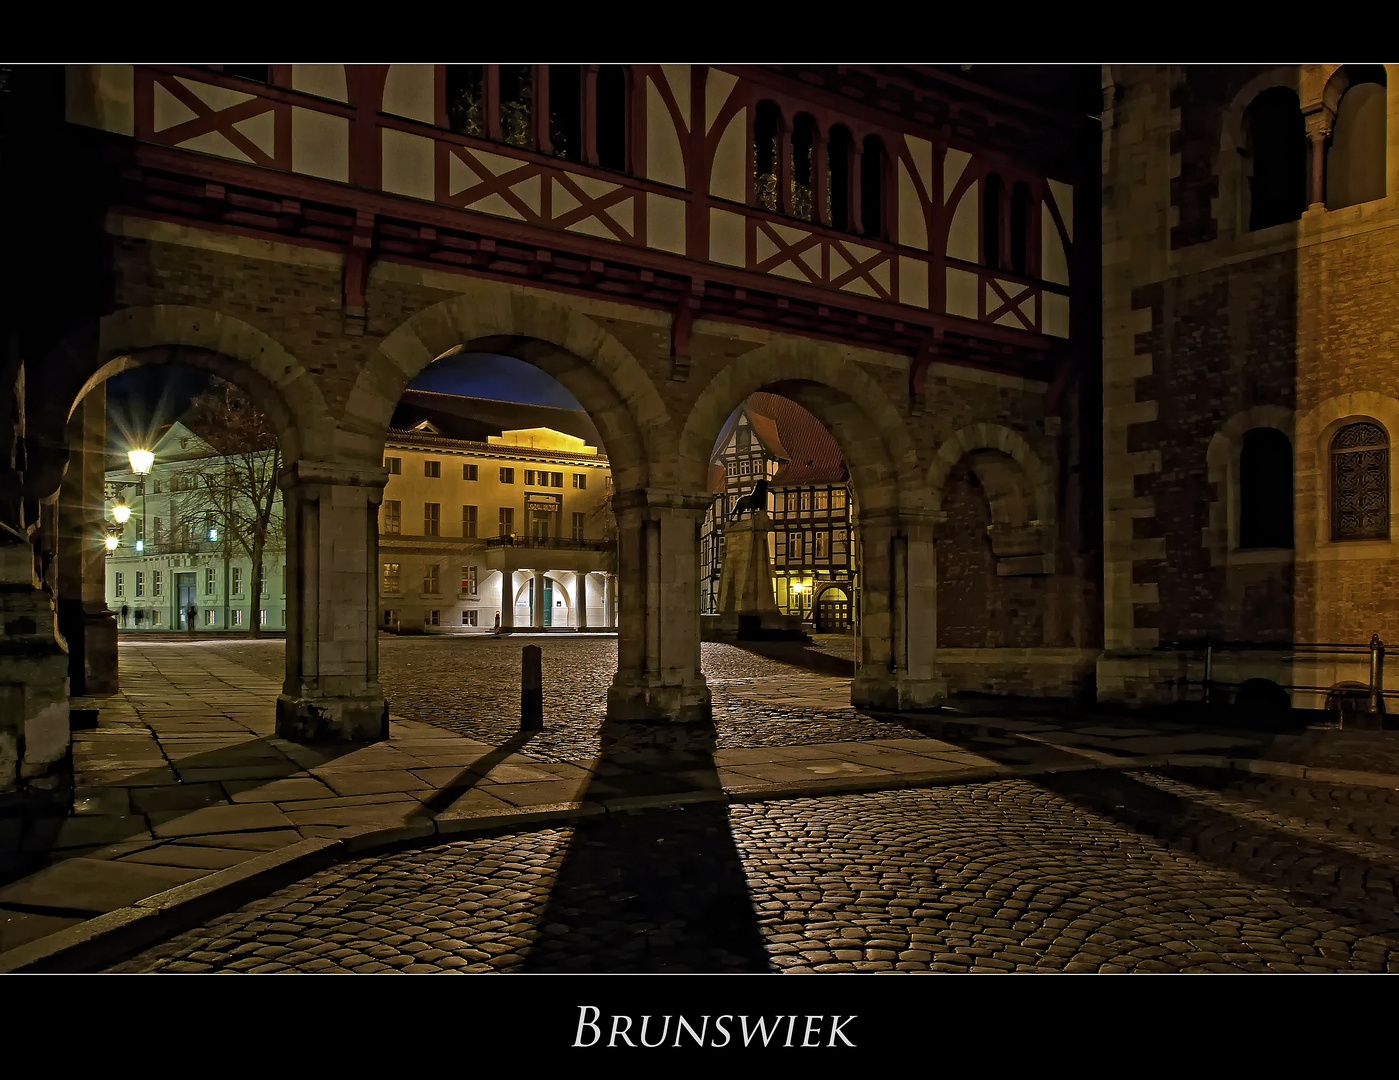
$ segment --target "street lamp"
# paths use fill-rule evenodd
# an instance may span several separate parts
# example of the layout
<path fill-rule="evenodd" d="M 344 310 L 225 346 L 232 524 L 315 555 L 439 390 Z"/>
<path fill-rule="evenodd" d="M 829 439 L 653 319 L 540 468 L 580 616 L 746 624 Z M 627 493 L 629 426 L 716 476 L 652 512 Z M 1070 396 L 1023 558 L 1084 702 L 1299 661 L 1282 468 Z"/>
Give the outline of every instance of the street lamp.
<path fill-rule="evenodd" d="M 139 485 L 142 502 L 142 517 L 141 534 L 136 543 L 136 550 L 144 553 L 146 529 L 146 496 L 145 478 L 151 471 L 154 460 L 154 455 L 152 451 L 141 449 L 133 449 L 128 452 L 128 457 L 133 471 L 139 479 Z M 118 512 L 114 509 L 114 515 Z"/>

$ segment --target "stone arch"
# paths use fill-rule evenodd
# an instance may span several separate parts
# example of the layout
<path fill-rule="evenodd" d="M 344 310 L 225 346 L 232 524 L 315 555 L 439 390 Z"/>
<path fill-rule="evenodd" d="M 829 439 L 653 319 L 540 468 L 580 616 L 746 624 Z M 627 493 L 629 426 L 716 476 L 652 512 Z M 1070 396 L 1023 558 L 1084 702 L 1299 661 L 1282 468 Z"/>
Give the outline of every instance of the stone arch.
<path fill-rule="evenodd" d="M 1324 552 L 1338 553 L 1340 548 L 1353 548 L 1357 542 L 1333 542 L 1330 538 L 1330 457 L 1331 441 L 1338 430 L 1348 424 L 1367 420 L 1380 424 L 1389 435 L 1391 448 L 1399 434 L 1399 399 L 1374 391 L 1358 391 L 1326 399 L 1297 419 L 1294 448 L 1297 483 L 1297 555 L 1316 559 Z M 1399 550 L 1399 471 L 1390 466 L 1390 539 L 1362 542 L 1368 547 L 1376 547 L 1374 558 L 1394 558 Z"/>
<path fill-rule="evenodd" d="M 958 430 L 940 445 L 926 479 L 936 506 L 940 507 L 948 478 L 954 466 L 965 457 L 985 492 L 991 509 L 991 545 L 998 558 L 1029 558 L 1039 562 L 1016 569 L 1005 563 L 1003 573 L 1020 572 L 1052 573 L 1056 517 L 1054 477 L 1022 435 L 1000 424 L 980 423 Z"/>
<path fill-rule="evenodd" d="M 62 342 L 43 362 L 45 392 L 29 409 L 31 429 L 59 442 L 72 411 L 88 392 L 115 373 L 146 363 L 180 362 L 212 372 L 243 388 L 268 415 L 277 431 L 287 461 L 324 456 L 331 447 L 323 423 L 328 409 L 318 386 L 298 359 L 266 333 L 234 317 L 180 304 L 121 309 Z"/>
<path fill-rule="evenodd" d="M 382 458 L 384 437 L 393 411 L 408 383 L 436 359 L 460 348 L 506 354 L 530 362 L 558 380 L 588 412 L 603 440 L 618 491 L 666 482 L 673 470 L 666 465 L 674 457 L 669 413 L 656 388 L 633 354 L 595 322 L 549 296 L 491 282 L 471 282 L 463 293 L 417 313 L 388 335 L 370 356 L 350 392 L 338 437 L 338 448 L 344 459 L 377 465 Z"/>
<path fill-rule="evenodd" d="M 800 345 L 783 343 L 758 348 L 717 372 L 691 408 L 679 438 L 680 479 L 683 486 L 692 491 L 704 491 L 713 444 L 727 419 L 751 394 L 763 390 L 790 397 L 828 427 L 846 459 L 861 514 L 893 510 L 926 511 L 926 491 L 918 474 L 917 452 L 905 420 L 876 380 L 837 347 L 808 343 Z"/>
<path fill-rule="evenodd" d="M 1246 193 L 1242 154 L 1245 146 L 1245 119 L 1248 108 L 1262 92 L 1277 87 L 1300 91 L 1296 68 L 1276 67 L 1262 72 L 1243 85 L 1222 111 L 1220 145 L 1216 171 L 1218 182 L 1217 194 L 1212 201 L 1213 216 L 1217 224 L 1217 236 L 1222 239 L 1241 235 L 1248 232 Z"/>
<path fill-rule="evenodd" d="M 1224 423 L 1210 440 L 1206 452 L 1206 469 L 1211 493 L 1208 504 L 1209 516 L 1204 538 L 1213 565 L 1224 565 L 1239 550 L 1238 493 L 1242 444 L 1247 432 L 1259 428 L 1271 428 L 1281 431 L 1293 445 L 1294 477 L 1298 467 L 1298 451 L 1293 410 L 1273 405 L 1258 405 L 1237 413 Z"/>

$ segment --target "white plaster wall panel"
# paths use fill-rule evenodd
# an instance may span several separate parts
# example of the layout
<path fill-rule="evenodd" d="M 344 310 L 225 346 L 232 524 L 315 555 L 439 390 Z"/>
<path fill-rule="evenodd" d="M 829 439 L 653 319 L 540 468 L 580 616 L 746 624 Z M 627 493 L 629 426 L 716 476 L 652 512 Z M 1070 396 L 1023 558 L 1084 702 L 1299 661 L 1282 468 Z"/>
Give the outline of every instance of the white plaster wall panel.
<path fill-rule="evenodd" d="M 924 191 L 931 196 L 933 191 L 932 185 L 933 167 L 933 147 L 929 141 L 910 135 L 906 135 L 905 140 L 917 174 L 922 184 Z"/>
<path fill-rule="evenodd" d="M 972 184 L 962 195 L 954 211 L 949 225 L 946 256 L 974 263 L 979 261 L 979 185 Z"/>
<path fill-rule="evenodd" d="M 191 108 L 178 99 L 161 83 L 157 82 L 153 85 L 152 117 L 153 129 L 157 133 L 166 129 L 195 118 L 196 114 Z"/>
<path fill-rule="evenodd" d="M 1071 244 L 1073 239 L 1073 221 L 1072 186 L 1059 181 L 1049 180 L 1048 185 L 1056 206 L 1064 222 L 1066 233 Z"/>
<path fill-rule="evenodd" d="M 615 222 L 628 234 L 635 234 L 635 203 L 633 199 L 629 198 L 606 208 L 602 211 Z"/>
<path fill-rule="evenodd" d="M 1042 240 L 1041 245 L 1041 276 L 1043 280 L 1059 284 L 1069 284 L 1067 260 L 1059 230 L 1046 207 L 1042 210 L 1041 219 Z"/>
<path fill-rule="evenodd" d="M 426 200 L 435 200 L 434 167 L 434 144 L 432 139 L 386 128 L 382 130 L 382 186 L 384 191 Z"/>
<path fill-rule="evenodd" d="M 709 257 L 710 261 L 741 267 L 745 265 L 745 218 L 735 213 L 711 208 Z"/>
<path fill-rule="evenodd" d="M 253 162 L 252 158 L 217 131 L 212 131 L 178 144 L 180 148 L 227 158 L 244 162 Z"/>
<path fill-rule="evenodd" d="M 1046 292 L 1042 295 L 1043 313 L 1043 332 L 1048 335 L 1064 338 L 1069 336 L 1069 298 L 1061 294 Z"/>
<path fill-rule="evenodd" d="M 768 273 L 801 282 L 810 283 L 810 278 L 795 262 L 788 260 L 768 269 Z"/>
<path fill-rule="evenodd" d="M 971 158 L 971 154 L 961 150 L 949 148 L 944 156 L 943 169 L 943 187 L 944 199 L 950 196 Z"/>
<path fill-rule="evenodd" d="M 928 267 L 924 261 L 900 255 L 899 270 L 899 292 L 898 299 L 900 303 L 925 308 L 929 306 Z"/>
<path fill-rule="evenodd" d="M 647 196 L 647 246 L 683 255 L 686 254 L 686 210 L 683 201 L 650 192 Z"/>
<path fill-rule="evenodd" d="M 349 149 L 348 140 L 349 122 L 347 118 L 295 107 L 292 111 L 292 169 L 296 172 L 341 182 L 348 182 L 348 165 Z"/>
<path fill-rule="evenodd" d="M 129 136 L 134 134 L 134 79 L 132 65 L 69 65 L 66 70 L 66 119 L 70 122 Z"/>
<path fill-rule="evenodd" d="M 705 90 L 705 131 L 710 131 L 713 127 L 719 112 L 729 97 L 738 80 L 736 76 L 710 67 L 707 72 Z"/>
<path fill-rule="evenodd" d="M 716 147 L 711 167 L 709 190 L 711 195 L 743 203 L 747 196 L 747 111 L 740 108 L 729 121 Z"/>
<path fill-rule="evenodd" d="M 848 271 L 852 267 L 849 262 L 833 244 L 829 251 L 829 279 L 833 281 Z"/>
<path fill-rule="evenodd" d="M 256 95 L 209 84 L 196 82 L 185 78 L 176 80 L 195 96 L 216 111 L 221 111 L 250 100 Z"/>
<path fill-rule="evenodd" d="M 292 89 L 341 102 L 348 102 L 347 81 L 345 66 L 338 64 L 304 64 L 292 66 Z"/>
<path fill-rule="evenodd" d="M 651 180 L 679 187 L 685 187 L 685 172 L 680 138 L 668 108 L 654 79 L 648 79 L 646 85 L 646 177 Z"/>
<path fill-rule="evenodd" d="M 946 271 L 946 310 L 948 314 L 976 319 L 978 315 L 978 295 L 979 279 L 976 274 L 949 267 Z"/>
<path fill-rule="evenodd" d="M 382 111 L 389 114 L 417 120 L 430 124 L 435 122 L 435 65 L 417 64 L 398 64 L 389 66 L 383 96 Z"/>
<path fill-rule="evenodd" d="M 906 162 L 899 160 L 898 165 L 897 197 L 898 201 L 898 242 L 904 246 L 925 250 L 928 246 L 924 203 L 918 192 Z"/>
<path fill-rule="evenodd" d="M 661 65 L 661 69 L 674 97 L 684 124 L 689 127 L 691 113 L 691 67 L 687 65 Z"/>
<path fill-rule="evenodd" d="M 778 247 L 764 230 L 758 229 L 755 233 L 754 255 L 756 263 L 760 265 L 778 253 Z"/>

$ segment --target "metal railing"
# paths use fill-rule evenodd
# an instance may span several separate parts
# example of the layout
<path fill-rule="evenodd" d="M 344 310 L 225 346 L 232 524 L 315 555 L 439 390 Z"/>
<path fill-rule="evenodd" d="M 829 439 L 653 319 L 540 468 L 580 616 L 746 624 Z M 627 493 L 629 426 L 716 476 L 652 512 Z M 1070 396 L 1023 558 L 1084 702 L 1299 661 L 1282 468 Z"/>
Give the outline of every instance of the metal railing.
<path fill-rule="evenodd" d="M 553 537 L 536 537 L 519 534 L 510 534 L 486 538 L 486 547 L 511 547 L 568 550 L 609 551 L 616 545 L 614 540 L 594 540 Z"/>
<path fill-rule="evenodd" d="M 1172 641 L 1157 645 L 1157 651 L 1192 652 L 1202 656 L 1204 666 L 1203 679 L 1177 679 L 1177 685 L 1198 686 L 1201 690 L 1201 703 L 1210 705 L 1214 689 L 1236 688 L 1242 684 L 1219 680 L 1214 677 L 1216 656 L 1223 653 L 1260 652 L 1283 652 L 1301 656 L 1346 655 L 1368 657 L 1368 676 L 1365 688 L 1367 711 L 1372 717 L 1383 715 L 1385 698 L 1399 698 L 1399 691 L 1386 691 L 1383 686 L 1384 644 L 1376 631 L 1368 643 L 1274 642 L 1219 640 L 1210 637 Z M 1290 682 L 1277 684 L 1286 690 L 1329 695 L 1360 690 L 1359 686 L 1317 686 Z"/>

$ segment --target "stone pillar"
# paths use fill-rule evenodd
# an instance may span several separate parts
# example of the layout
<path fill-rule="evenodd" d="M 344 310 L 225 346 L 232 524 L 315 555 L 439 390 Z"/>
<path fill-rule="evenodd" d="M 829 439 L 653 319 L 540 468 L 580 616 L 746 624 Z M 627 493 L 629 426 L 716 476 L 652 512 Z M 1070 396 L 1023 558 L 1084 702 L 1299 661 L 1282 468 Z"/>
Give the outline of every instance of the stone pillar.
<path fill-rule="evenodd" d="M 580 571 L 575 574 L 576 581 L 575 592 L 575 605 L 577 613 L 575 625 L 578 630 L 583 631 L 588 629 L 587 609 L 588 597 L 587 586 L 588 572 Z"/>
<path fill-rule="evenodd" d="M 616 625 L 614 605 L 615 599 L 615 589 L 614 576 L 610 573 L 605 572 L 601 575 L 603 580 L 602 613 L 602 623 L 604 628 L 615 629 Z"/>
<path fill-rule="evenodd" d="M 91 391 L 74 411 L 67 429 L 70 458 L 59 493 L 56 608 L 59 628 L 68 646 L 70 691 L 73 695 L 110 694 L 117 692 L 117 616 L 106 606 L 105 485 L 106 402 L 104 382 Z"/>
<path fill-rule="evenodd" d="M 532 584 L 534 603 L 531 623 L 534 628 L 541 629 L 545 627 L 545 575 L 544 571 L 534 570 Z"/>
<path fill-rule="evenodd" d="M 1308 145 L 1309 163 L 1307 189 L 1308 209 L 1325 209 L 1325 149 L 1334 118 L 1331 111 L 1323 107 L 1305 116 L 1305 123 Z"/>
<path fill-rule="evenodd" d="M 858 525 L 862 555 L 859 628 L 860 638 L 856 675 L 852 685 L 852 704 L 859 708 L 906 710 L 936 707 L 946 700 L 946 681 L 940 676 L 936 654 L 936 567 L 933 528 L 942 515 L 933 511 L 862 513 Z"/>
<path fill-rule="evenodd" d="M 619 577 L 627 581 L 618 611 L 618 670 L 608 695 L 605 753 L 621 752 L 671 760 L 686 756 L 694 746 L 713 747 L 709 690 L 700 668 L 698 527 L 709 502 L 708 496 L 653 489 L 638 489 L 615 494 L 612 505 L 617 516 Z"/>
<path fill-rule="evenodd" d="M 292 463 L 282 476 L 287 530 L 287 589 L 286 680 L 277 704 L 277 735 L 297 741 L 355 742 L 388 738 L 388 707 L 378 680 L 378 636 L 374 617 L 378 600 L 378 536 L 377 513 L 387 475 L 383 469 L 300 461 Z"/>
<path fill-rule="evenodd" d="M 514 607 L 515 589 L 513 569 L 503 569 L 501 584 L 501 630 L 513 630 L 515 615 Z"/>
<path fill-rule="evenodd" d="M 36 521 L 42 508 L 55 502 L 67 454 L 59 441 L 41 442 L 25 432 L 25 370 L 14 353 L 0 353 L 0 504 L 0 808 L 61 806 L 70 790 L 69 745 L 68 655 L 56 626 L 53 598 L 36 571 Z"/>

